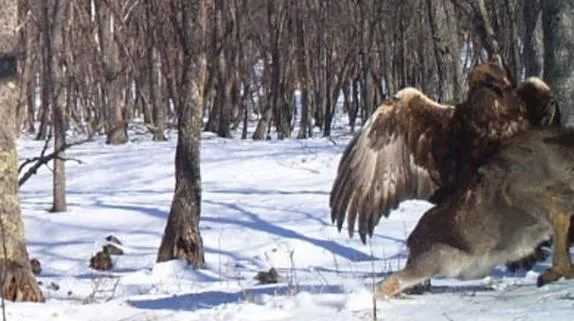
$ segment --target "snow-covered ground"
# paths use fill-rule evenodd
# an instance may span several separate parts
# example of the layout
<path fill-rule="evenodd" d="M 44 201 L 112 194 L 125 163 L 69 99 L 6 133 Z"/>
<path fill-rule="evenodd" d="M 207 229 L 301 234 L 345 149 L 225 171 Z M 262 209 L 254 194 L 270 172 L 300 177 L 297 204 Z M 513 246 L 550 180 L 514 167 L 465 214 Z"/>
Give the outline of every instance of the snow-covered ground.
<path fill-rule="evenodd" d="M 45 211 L 51 207 L 51 172 L 45 167 L 22 187 L 21 196 L 29 253 L 41 261 L 43 270 L 39 277 L 46 300 L 43 304 L 7 303 L 7 320 L 231 320 L 307 320 L 326 321 L 373 320 L 372 282 L 404 263 L 406 237 L 420 216 L 431 205 L 421 201 L 406 202 L 387 219 L 382 220 L 371 243 L 363 246 L 357 238 L 349 239 L 346 232 L 338 233 L 329 218 L 328 195 L 340 155 L 349 138 L 345 134 L 332 141 L 324 138 L 261 142 L 221 139 L 205 133 L 202 148 L 203 197 L 201 227 L 206 255 L 206 268 L 194 271 L 179 261 L 155 264 L 156 253 L 167 218 L 173 191 L 175 136 L 163 143 L 151 142 L 148 136 L 132 136 L 131 143 L 121 146 L 107 146 L 100 140 L 73 147 L 67 154 L 83 163 L 67 162 L 67 187 L 69 212 L 55 215 Z M 547 262 L 536 266 L 535 271 L 513 275 L 498 269 L 489 279 L 463 283 L 452 279 L 433 279 L 433 292 L 422 295 L 376 302 L 377 320 L 571 320 L 574 316 L 574 281 L 562 281 L 540 288 L 535 287 L 536 275 L 547 266 Z M 115 268 L 109 272 L 96 272 L 88 267 L 89 258 L 100 249 L 108 235 L 114 235 L 122 241 L 125 255 L 114 257 Z M 23 137 L 19 141 L 20 160 L 40 153 L 42 143 Z M 278 284 L 260 285 L 254 278 L 258 271 L 266 271 L 274 267 L 282 278 Z"/>

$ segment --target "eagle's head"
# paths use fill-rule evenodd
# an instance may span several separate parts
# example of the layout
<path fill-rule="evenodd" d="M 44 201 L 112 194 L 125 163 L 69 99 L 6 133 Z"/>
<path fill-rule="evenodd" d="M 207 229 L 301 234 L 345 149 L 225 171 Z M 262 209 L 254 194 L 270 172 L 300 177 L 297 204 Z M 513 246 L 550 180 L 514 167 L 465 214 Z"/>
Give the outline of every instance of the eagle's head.
<path fill-rule="evenodd" d="M 529 122 L 535 126 L 560 126 L 560 113 L 558 104 L 549 86 L 541 79 L 537 77 L 530 77 L 523 82 L 517 89 L 517 93 L 525 104 L 528 115 Z"/>
<path fill-rule="evenodd" d="M 472 91 L 481 87 L 489 87 L 494 89 L 498 91 L 502 91 L 511 88 L 512 84 L 506 72 L 502 67 L 497 64 L 493 63 L 482 63 L 473 68 L 468 77 L 468 82 L 469 90 Z"/>

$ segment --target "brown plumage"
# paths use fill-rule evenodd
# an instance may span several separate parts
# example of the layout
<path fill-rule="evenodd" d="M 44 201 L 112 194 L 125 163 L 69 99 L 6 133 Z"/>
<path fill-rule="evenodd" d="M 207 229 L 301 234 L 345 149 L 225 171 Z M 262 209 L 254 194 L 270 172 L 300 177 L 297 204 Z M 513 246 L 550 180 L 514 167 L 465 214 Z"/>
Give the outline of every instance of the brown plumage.
<path fill-rule="evenodd" d="M 343 153 L 330 196 L 331 217 L 340 231 L 346 218 L 350 237 L 354 233 L 356 221 L 361 239 L 365 244 L 367 235 L 371 236 L 381 217 L 386 216 L 402 201 L 410 199 L 425 199 L 438 203 L 450 195 L 457 188 L 469 182 L 478 167 L 486 161 L 506 140 L 529 127 L 530 109 L 541 109 L 540 98 L 551 99 L 549 90 L 542 89 L 542 80 L 530 80 L 522 84 L 518 90 L 512 89 L 503 69 L 494 64 L 480 64 L 472 70 L 468 78 L 469 92 L 465 101 L 455 106 L 441 105 L 414 88 L 403 89 L 380 106 L 353 137 Z M 538 121 L 541 125 L 555 118 L 544 114 Z"/>

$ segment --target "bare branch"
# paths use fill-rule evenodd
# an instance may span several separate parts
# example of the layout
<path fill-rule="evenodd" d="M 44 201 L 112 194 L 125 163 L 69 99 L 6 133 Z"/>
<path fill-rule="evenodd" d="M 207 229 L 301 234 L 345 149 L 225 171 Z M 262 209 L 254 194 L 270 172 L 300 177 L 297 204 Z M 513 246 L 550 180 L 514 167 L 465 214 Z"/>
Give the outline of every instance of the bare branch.
<path fill-rule="evenodd" d="M 18 172 L 20 174 L 24 168 L 26 166 L 31 163 L 35 161 L 40 157 L 44 157 L 46 152 L 49 145 L 50 140 L 50 136 L 49 136 L 45 139 L 45 143 L 39 157 L 29 158 L 24 161 L 19 167 Z"/>
<path fill-rule="evenodd" d="M 19 178 L 18 185 L 19 187 L 23 185 L 31 176 L 35 175 L 40 168 L 45 165 L 47 166 L 48 163 L 54 159 L 60 159 L 65 161 L 70 160 L 76 161 L 81 164 L 83 162 L 77 159 L 71 158 L 60 157 L 59 153 L 73 146 L 82 144 L 88 141 L 87 139 L 65 144 L 62 147 L 47 155 L 45 154 L 49 140 L 48 138 L 40 156 L 28 159 L 21 165 L 20 164 L 19 173 L 23 170 L 25 166 L 31 163 L 35 163 Z"/>

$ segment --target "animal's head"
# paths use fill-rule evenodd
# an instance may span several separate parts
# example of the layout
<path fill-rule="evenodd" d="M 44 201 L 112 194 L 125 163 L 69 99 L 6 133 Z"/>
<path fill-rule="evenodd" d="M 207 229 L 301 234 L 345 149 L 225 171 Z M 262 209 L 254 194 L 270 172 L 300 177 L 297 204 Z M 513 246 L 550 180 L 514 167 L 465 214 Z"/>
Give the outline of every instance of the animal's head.
<path fill-rule="evenodd" d="M 506 72 L 502 67 L 497 64 L 493 63 L 482 63 L 473 68 L 470 73 L 468 77 L 468 85 L 470 91 L 474 90 L 480 87 L 489 87 L 498 90 L 502 90 L 506 89 L 511 88 L 512 84 Z"/>
<path fill-rule="evenodd" d="M 525 104 L 528 113 L 528 117 L 531 124 L 537 126 L 560 126 L 560 113 L 558 104 L 549 86 L 541 79 L 537 77 L 530 77 L 523 82 L 517 89 L 517 93 Z"/>

